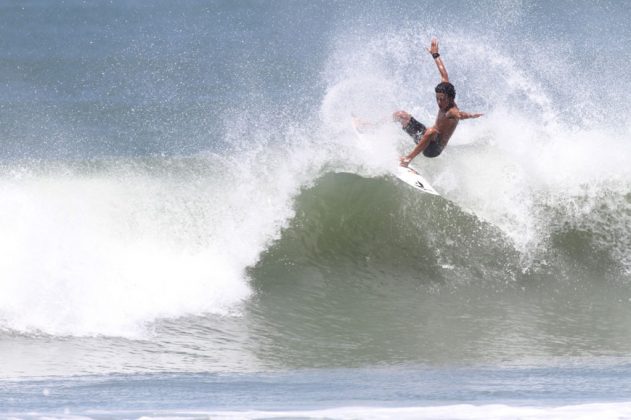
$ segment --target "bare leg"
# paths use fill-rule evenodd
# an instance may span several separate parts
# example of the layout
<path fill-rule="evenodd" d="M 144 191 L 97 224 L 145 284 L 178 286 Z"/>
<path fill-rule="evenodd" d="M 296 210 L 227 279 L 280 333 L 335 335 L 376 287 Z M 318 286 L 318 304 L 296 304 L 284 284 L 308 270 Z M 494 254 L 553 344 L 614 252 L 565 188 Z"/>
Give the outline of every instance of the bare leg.
<path fill-rule="evenodd" d="M 404 111 L 395 111 L 392 116 L 394 121 L 398 122 L 401 124 L 402 128 L 404 128 L 409 124 L 412 117 L 408 112 Z"/>
<path fill-rule="evenodd" d="M 361 132 L 368 128 L 375 128 L 382 124 L 386 123 L 388 120 L 387 118 L 383 118 L 376 122 L 371 122 L 358 117 L 352 113 L 353 124 L 357 130 Z M 401 124 L 402 128 L 407 127 L 412 117 L 408 112 L 404 111 L 397 111 L 392 114 L 392 120 Z"/>

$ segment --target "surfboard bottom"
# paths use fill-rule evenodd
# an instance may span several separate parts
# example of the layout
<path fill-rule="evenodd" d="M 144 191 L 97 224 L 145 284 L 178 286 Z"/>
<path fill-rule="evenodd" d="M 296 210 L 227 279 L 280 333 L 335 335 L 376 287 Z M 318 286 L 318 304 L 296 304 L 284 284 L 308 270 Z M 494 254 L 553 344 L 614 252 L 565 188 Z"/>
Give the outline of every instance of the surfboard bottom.
<path fill-rule="evenodd" d="M 422 192 L 434 195 L 440 195 L 429 183 L 429 182 L 422 177 L 414 168 L 398 166 L 393 172 L 393 173 L 397 178 L 406 183 L 415 189 Z"/>

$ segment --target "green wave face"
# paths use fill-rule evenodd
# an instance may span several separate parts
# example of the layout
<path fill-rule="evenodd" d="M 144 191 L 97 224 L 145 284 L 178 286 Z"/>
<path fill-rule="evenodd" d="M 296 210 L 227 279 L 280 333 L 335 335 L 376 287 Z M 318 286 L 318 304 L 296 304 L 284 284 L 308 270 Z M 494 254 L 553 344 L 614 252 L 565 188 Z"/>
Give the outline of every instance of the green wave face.
<path fill-rule="evenodd" d="M 349 173 L 326 174 L 311 188 L 304 190 L 296 200 L 296 217 L 250 271 L 256 295 L 247 312 L 255 331 L 268 339 L 257 350 L 264 360 L 298 366 L 359 365 L 386 362 L 440 363 L 452 360 L 478 361 L 527 360 L 541 356 L 615 354 L 630 343 L 623 332 L 630 322 L 628 276 L 607 245 L 598 247 L 600 233 L 582 227 L 561 222 L 527 261 L 502 231 L 444 198 L 420 194 L 391 177 L 366 179 Z"/>

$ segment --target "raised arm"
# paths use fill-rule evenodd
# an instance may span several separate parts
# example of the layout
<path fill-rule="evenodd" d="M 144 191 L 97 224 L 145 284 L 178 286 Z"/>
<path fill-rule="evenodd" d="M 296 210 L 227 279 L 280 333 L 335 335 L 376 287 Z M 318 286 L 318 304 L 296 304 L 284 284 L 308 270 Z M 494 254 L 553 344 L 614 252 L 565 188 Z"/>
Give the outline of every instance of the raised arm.
<path fill-rule="evenodd" d="M 443 62 L 440 57 L 438 45 L 438 41 L 436 38 L 432 38 L 431 42 L 431 46 L 427 50 L 433 57 L 436 64 L 441 77 L 441 82 L 449 82 L 448 74 Z"/>

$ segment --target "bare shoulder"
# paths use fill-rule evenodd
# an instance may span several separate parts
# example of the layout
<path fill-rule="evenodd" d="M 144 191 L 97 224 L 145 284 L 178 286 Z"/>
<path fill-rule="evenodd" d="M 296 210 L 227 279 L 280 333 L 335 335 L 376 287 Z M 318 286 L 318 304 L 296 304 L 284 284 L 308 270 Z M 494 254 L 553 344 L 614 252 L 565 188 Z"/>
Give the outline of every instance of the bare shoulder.
<path fill-rule="evenodd" d="M 460 111 L 456 104 L 454 106 L 449 109 L 446 114 L 447 118 L 452 119 L 458 119 L 459 117 Z"/>

